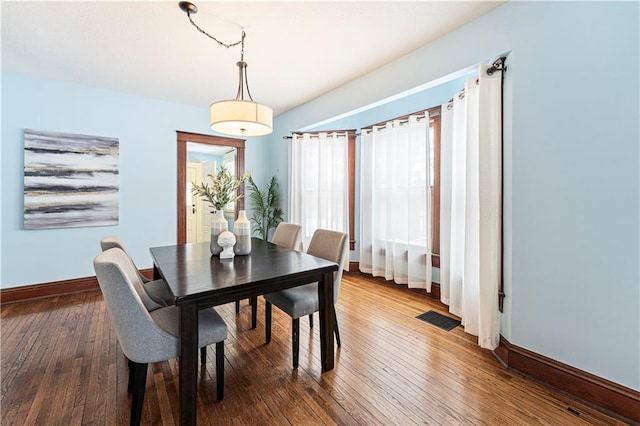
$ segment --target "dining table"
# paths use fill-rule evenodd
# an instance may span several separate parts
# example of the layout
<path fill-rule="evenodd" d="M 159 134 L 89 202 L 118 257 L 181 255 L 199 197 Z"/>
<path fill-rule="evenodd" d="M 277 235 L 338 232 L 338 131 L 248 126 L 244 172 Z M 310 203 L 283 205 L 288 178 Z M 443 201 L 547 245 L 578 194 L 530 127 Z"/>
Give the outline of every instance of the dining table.
<path fill-rule="evenodd" d="M 311 283 L 318 282 L 320 333 L 320 356 L 322 373 L 334 368 L 334 307 L 333 298 L 334 272 L 339 269 L 336 263 L 301 252 L 284 248 L 257 238 L 252 238 L 250 255 L 237 255 L 230 259 L 221 259 L 211 254 L 208 242 L 171 245 L 151 248 L 150 252 L 154 262 L 154 278 L 161 278 L 165 280 L 174 298 L 174 303 L 179 309 L 180 324 L 179 328 L 180 346 L 179 369 L 180 425 L 196 425 L 198 354 L 198 310 L 207 308 Z"/>

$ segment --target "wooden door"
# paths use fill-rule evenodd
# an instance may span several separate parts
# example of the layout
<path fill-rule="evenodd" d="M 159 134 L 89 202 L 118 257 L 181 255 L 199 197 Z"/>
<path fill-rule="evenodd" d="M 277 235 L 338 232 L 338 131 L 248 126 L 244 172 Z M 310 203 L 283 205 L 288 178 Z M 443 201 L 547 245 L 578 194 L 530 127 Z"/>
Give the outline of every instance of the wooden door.
<path fill-rule="evenodd" d="M 186 229 L 187 243 L 198 242 L 202 239 L 198 237 L 202 236 L 202 214 L 201 216 L 202 203 L 197 196 L 194 196 L 191 191 L 192 186 L 192 182 L 199 182 L 201 179 L 201 164 L 189 162 L 186 167 L 186 186 L 185 190 L 186 198 Z"/>

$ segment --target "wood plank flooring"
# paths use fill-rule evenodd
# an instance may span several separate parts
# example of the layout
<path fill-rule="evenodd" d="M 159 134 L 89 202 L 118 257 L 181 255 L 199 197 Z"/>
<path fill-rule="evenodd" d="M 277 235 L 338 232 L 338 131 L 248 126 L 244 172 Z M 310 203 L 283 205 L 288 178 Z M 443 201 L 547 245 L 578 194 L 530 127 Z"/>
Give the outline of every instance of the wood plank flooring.
<path fill-rule="evenodd" d="M 568 397 L 504 369 L 489 352 L 482 349 L 459 327 L 448 333 L 414 318 L 431 308 L 447 315 L 442 305 L 400 287 L 356 274 L 345 274 L 337 306 L 342 348 L 337 350 L 335 370 L 320 375 L 318 330 L 309 330 L 307 318 L 301 321 L 300 367 L 296 372 L 291 369 L 291 320 L 274 307 L 272 343 L 264 344 L 264 304 L 259 300 L 258 329 L 250 330 L 250 307 L 243 300 L 240 314 L 235 315 L 233 303 L 216 308 L 228 324 L 229 336 L 225 343 L 225 399 L 221 402 L 216 401 L 214 345 L 208 349 L 208 364 L 199 371 L 197 414 L 200 425 L 401 425 L 424 424 L 463 425 L 614 425 L 622 423 Z M 127 392 L 128 369 L 112 328 L 101 294 L 97 291 L 4 305 L 1 314 L 1 425 L 128 425 L 131 399 Z M 179 424 L 177 359 L 149 366 L 142 424 Z"/>

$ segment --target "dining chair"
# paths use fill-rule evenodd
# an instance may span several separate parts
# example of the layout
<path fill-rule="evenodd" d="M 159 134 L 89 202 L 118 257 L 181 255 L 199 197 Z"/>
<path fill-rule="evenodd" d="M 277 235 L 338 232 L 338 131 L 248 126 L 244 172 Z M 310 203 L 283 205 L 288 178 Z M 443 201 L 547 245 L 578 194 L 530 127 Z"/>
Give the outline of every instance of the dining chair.
<path fill-rule="evenodd" d="M 294 223 L 282 222 L 279 223 L 274 232 L 271 242 L 279 246 L 287 248 L 294 250 L 298 250 L 300 245 L 301 237 L 301 226 Z"/>
<path fill-rule="evenodd" d="M 140 272 L 136 266 L 136 271 L 142 285 L 138 290 L 141 298 L 148 310 L 152 310 L 162 307 L 169 306 L 174 304 L 174 299 L 165 281 L 161 279 L 155 280 L 150 280 Z M 100 241 L 102 252 L 115 247 L 121 249 L 129 258 L 134 265 L 133 259 L 128 252 L 119 237 L 114 236 L 104 238 Z M 140 289 L 145 289 L 141 293 Z"/>
<path fill-rule="evenodd" d="M 130 421 L 131 425 L 140 425 L 146 383 L 147 367 L 149 363 L 161 362 L 180 356 L 179 321 L 179 310 L 176 306 L 162 307 L 149 312 L 143 303 L 139 294 L 135 289 L 136 283 L 141 284 L 139 276 L 134 265 L 124 251 L 118 248 L 111 248 L 99 254 L 94 260 L 93 265 L 117 338 L 123 352 L 129 361 L 129 373 L 128 392 L 133 394 Z M 206 346 L 216 343 L 216 365 L 217 397 L 218 401 L 223 400 L 224 380 L 224 341 L 227 337 L 227 326 L 214 308 L 199 310 L 198 337 L 198 344 L 201 349 L 201 362 L 204 366 L 206 358 Z"/>
<path fill-rule="evenodd" d="M 319 311 L 318 288 L 318 282 L 265 295 L 265 317 L 266 339 L 267 344 L 271 341 L 272 304 L 292 317 L 292 333 L 293 369 L 298 368 L 299 352 L 299 318 L 308 314 L 311 319 L 314 312 Z M 319 229 L 313 233 L 307 253 L 339 264 L 339 269 L 334 274 L 334 281 L 333 304 L 337 301 L 347 250 L 348 239 L 346 233 Z M 341 347 L 337 318 L 334 311 L 334 332 L 338 347 Z"/>
<path fill-rule="evenodd" d="M 282 247 L 294 250 L 298 249 L 301 241 L 301 226 L 293 223 L 284 222 L 280 222 L 274 232 L 272 239 L 272 243 Z M 251 297 L 250 302 L 252 309 L 252 329 L 255 329 L 257 325 L 257 297 Z M 236 303 L 236 313 L 238 313 L 240 308 L 240 303 L 239 299 Z"/>

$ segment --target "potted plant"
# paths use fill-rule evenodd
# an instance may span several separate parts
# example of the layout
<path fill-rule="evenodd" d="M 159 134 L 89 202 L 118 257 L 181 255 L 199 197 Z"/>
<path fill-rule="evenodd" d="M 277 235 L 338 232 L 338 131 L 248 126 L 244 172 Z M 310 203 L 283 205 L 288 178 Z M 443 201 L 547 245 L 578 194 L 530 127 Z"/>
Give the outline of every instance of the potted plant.
<path fill-rule="evenodd" d="M 260 190 L 249 175 L 248 182 L 249 196 L 252 203 L 253 214 L 250 221 L 254 224 L 254 233 L 257 233 L 263 240 L 267 241 L 271 229 L 275 229 L 279 223 L 283 221 L 283 211 L 280 206 L 281 197 L 276 176 L 272 177 L 266 189 Z"/>
<path fill-rule="evenodd" d="M 228 230 L 227 222 L 223 214 L 223 209 L 226 205 L 243 197 L 243 194 L 238 194 L 238 189 L 250 176 L 249 172 L 236 179 L 231 174 L 223 165 L 216 173 L 207 175 L 212 183 L 203 182 L 199 184 L 192 182 L 192 193 L 200 197 L 209 203 L 214 210 L 214 214 L 211 225 L 211 236 L 210 247 L 212 254 L 217 255 L 223 250 L 217 243 L 218 236 L 220 233 Z"/>

